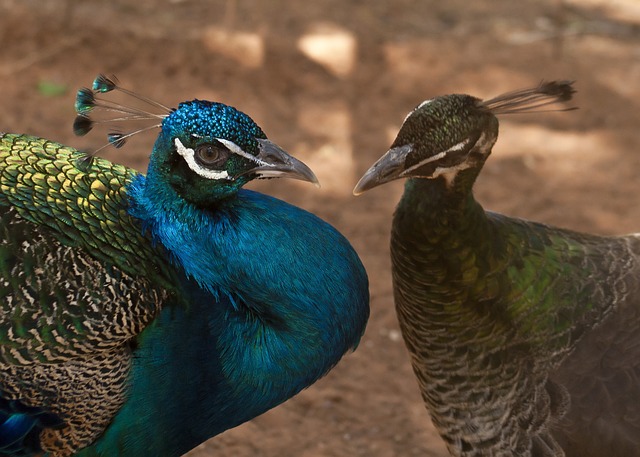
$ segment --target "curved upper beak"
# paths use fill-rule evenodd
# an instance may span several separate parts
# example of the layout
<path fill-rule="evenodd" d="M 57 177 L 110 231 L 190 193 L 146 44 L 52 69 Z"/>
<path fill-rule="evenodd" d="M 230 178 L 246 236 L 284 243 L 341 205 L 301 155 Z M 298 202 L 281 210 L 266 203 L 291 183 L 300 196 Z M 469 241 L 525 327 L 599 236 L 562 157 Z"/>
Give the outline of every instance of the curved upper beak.
<path fill-rule="evenodd" d="M 410 144 L 392 148 L 387 151 L 360 179 L 353 190 L 353 194 L 357 196 L 371 189 L 380 185 L 402 177 L 402 175 L 405 170 L 405 161 L 407 155 L 414 147 Z"/>
<path fill-rule="evenodd" d="M 285 151 L 274 143 L 267 139 L 256 138 L 259 146 L 259 150 L 257 158 L 262 163 L 250 170 L 250 173 L 255 173 L 261 178 L 278 178 L 285 177 L 310 182 L 319 186 L 319 182 L 316 176 L 313 172 L 306 164 L 290 155 Z"/>

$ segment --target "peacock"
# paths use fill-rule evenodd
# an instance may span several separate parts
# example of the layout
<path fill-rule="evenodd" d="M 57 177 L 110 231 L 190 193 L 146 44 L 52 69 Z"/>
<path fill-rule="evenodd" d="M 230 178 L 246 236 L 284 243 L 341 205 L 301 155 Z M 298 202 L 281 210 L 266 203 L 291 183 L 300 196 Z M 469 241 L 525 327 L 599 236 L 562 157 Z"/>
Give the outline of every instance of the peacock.
<path fill-rule="evenodd" d="M 576 232 L 485 211 L 473 196 L 472 188 L 499 135 L 497 115 L 554 109 L 551 104 L 569 101 L 575 92 L 572 81 L 553 81 L 486 100 L 463 94 L 441 96 L 423 102 L 407 116 L 389 150 L 365 173 L 353 191 L 357 194 L 395 179 L 406 178 L 404 192 L 393 217 L 390 248 L 395 302 L 399 322 L 424 402 L 451 455 L 469 457 L 570 457 L 631 457 L 640 455 L 640 241 L 640 235 L 608 237 Z"/>
<path fill-rule="evenodd" d="M 359 257 L 346 239 L 328 223 L 298 207 L 242 187 L 253 179 L 287 177 L 317 183 L 313 171 L 272 142 L 249 116 L 228 105 L 201 100 L 187 101 L 172 110 L 122 87 L 115 78 L 98 75 L 91 89 L 80 89 L 76 101 L 75 133 L 86 134 L 99 123 L 153 119 L 160 131 L 151 154 L 146 175 L 46 139 L 9 133 L 0 134 L 0 456 L 179 456 L 213 436 L 249 420 L 283 402 L 325 375 L 345 353 L 357 347 L 369 316 L 368 278 Z M 137 109 L 110 99 L 118 90 L 152 106 Z M 144 127 L 126 134 L 116 129 L 108 134 L 110 144 L 119 147 Z"/>

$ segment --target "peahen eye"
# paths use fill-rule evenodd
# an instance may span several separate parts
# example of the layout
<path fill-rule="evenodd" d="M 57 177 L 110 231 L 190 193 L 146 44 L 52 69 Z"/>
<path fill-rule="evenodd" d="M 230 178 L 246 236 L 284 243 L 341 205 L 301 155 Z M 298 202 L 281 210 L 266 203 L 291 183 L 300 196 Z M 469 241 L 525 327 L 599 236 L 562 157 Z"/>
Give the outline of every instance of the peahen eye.
<path fill-rule="evenodd" d="M 226 162 L 231 152 L 221 143 L 216 144 L 214 143 L 205 143 L 207 144 L 202 144 L 196 147 L 194 157 L 197 163 L 207 168 L 220 167 Z"/>

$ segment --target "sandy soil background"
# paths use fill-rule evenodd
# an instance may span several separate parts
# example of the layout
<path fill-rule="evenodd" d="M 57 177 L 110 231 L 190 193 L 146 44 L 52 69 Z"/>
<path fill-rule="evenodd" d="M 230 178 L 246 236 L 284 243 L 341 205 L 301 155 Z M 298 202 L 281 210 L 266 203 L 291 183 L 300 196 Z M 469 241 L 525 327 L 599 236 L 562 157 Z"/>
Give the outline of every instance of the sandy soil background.
<path fill-rule="evenodd" d="M 105 143 L 105 136 L 74 137 L 71 130 L 75 89 L 89 85 L 98 72 L 118 75 L 122 85 L 172 106 L 186 99 L 201 98 L 229 103 L 250 114 L 273 140 L 315 169 L 324 187 L 281 181 L 250 186 L 284 199 L 320 215 L 340 229 L 355 245 L 371 277 L 372 317 L 360 348 L 317 384 L 279 408 L 201 445 L 189 456 L 446 456 L 446 452 L 423 408 L 396 322 L 389 274 L 388 235 L 391 215 L 403 188 L 399 181 L 356 198 L 350 192 L 358 178 L 387 148 L 408 111 L 424 99 L 451 92 L 463 92 L 484 98 L 535 84 L 542 79 L 577 79 L 576 112 L 504 117 L 499 141 L 475 189 L 479 200 L 491 210 L 584 231 L 611 234 L 640 230 L 640 131 L 640 3 L 635 0 L 464 0 L 294 1 L 96 0 L 0 0 L 0 131 L 31 133 L 81 148 L 94 149 Z M 150 134 L 136 136 L 124 150 L 103 150 L 100 155 L 144 171 L 154 137 Z"/>

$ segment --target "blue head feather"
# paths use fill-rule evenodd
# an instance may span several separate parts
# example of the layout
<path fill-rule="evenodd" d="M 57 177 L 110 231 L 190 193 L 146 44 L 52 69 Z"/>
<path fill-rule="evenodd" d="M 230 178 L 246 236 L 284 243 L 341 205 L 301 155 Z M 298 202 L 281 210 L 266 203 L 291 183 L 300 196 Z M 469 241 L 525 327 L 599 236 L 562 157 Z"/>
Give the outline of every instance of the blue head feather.
<path fill-rule="evenodd" d="M 244 157 L 232 154 L 224 165 L 224 170 L 231 176 L 240 176 L 234 180 L 224 179 L 216 181 L 197 175 L 176 152 L 176 138 L 187 148 L 194 149 L 201 145 L 220 140 L 227 140 L 238 146 L 248 156 L 256 156 L 258 152 L 258 139 L 266 138 L 265 134 L 250 117 L 230 106 L 207 101 L 195 100 L 181 103 L 178 108 L 163 120 L 161 132 L 155 144 L 148 171 L 149 186 L 154 187 L 159 192 L 164 192 L 167 183 L 184 199 L 205 206 L 232 195 L 252 178 L 248 175 L 244 174 L 257 164 Z"/>
<path fill-rule="evenodd" d="M 201 138 L 223 138 L 232 140 L 245 151 L 256 154 L 257 148 L 256 138 L 267 138 L 260 128 L 249 116 L 233 107 L 220 103 L 201 100 L 196 100 L 180 103 L 178 108 L 163 120 L 162 127 L 162 132 L 174 138 L 176 137 L 185 138 L 191 135 L 195 135 Z"/>

